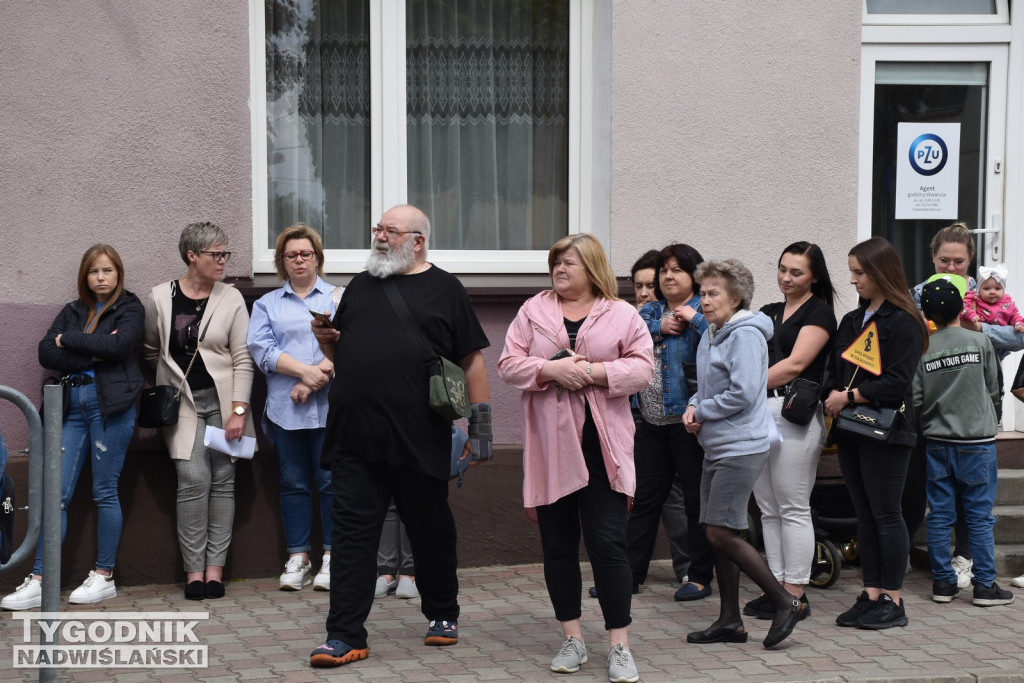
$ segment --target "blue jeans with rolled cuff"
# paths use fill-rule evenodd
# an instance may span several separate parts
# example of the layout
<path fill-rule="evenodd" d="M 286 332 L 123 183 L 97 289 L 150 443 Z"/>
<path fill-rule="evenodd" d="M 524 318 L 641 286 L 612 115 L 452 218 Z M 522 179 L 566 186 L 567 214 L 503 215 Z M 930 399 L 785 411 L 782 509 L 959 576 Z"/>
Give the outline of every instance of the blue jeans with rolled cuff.
<path fill-rule="evenodd" d="M 311 548 L 311 532 L 313 509 L 313 494 L 312 489 L 314 482 L 319 496 L 319 507 L 324 551 L 331 550 L 332 521 L 331 517 L 332 501 L 331 472 L 320 468 L 320 457 L 326 431 L 322 428 L 311 429 L 287 430 L 268 420 L 277 452 L 280 472 L 280 500 L 287 552 L 291 554 L 309 552 Z"/>

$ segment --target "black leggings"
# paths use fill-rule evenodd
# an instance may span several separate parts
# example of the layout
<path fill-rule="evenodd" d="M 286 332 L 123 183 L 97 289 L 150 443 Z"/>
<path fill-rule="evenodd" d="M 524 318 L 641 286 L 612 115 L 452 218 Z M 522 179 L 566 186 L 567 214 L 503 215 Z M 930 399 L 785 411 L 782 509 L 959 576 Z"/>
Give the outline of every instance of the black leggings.
<path fill-rule="evenodd" d="M 606 630 L 627 627 L 631 622 L 632 575 L 627 557 L 626 540 L 628 505 L 626 495 L 612 490 L 609 483 L 596 428 L 588 406 L 583 431 L 582 448 L 589 474 L 589 485 L 548 505 L 537 507 L 537 513 L 543 551 L 546 586 L 558 621 L 563 622 L 579 619 L 581 615 L 582 584 L 579 547 L 581 532 L 591 563 Z"/>
<path fill-rule="evenodd" d="M 857 515 L 857 536 L 861 560 L 864 587 L 894 591 L 902 588 L 909 551 L 909 537 L 902 515 L 901 500 L 912 448 L 841 436 L 838 445 L 838 453 L 841 469 Z"/>

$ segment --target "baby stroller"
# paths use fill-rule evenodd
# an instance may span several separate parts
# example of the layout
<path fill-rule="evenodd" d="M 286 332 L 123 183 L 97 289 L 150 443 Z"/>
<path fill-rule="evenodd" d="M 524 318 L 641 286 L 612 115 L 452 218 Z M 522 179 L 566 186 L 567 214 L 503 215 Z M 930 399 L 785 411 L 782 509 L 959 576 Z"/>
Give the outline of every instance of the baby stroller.
<path fill-rule="evenodd" d="M 819 588 L 829 588 L 838 580 L 843 559 L 854 564 L 860 559 L 856 536 L 856 516 L 848 490 L 841 476 L 819 476 L 811 492 L 810 504 L 816 540 L 815 555 L 812 561 L 810 584 Z"/>

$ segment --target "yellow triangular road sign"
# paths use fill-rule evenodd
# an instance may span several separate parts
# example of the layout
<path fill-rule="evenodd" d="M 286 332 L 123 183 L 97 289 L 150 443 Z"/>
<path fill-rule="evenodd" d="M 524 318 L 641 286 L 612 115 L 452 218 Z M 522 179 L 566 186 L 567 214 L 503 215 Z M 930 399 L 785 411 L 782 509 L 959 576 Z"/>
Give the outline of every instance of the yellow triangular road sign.
<path fill-rule="evenodd" d="M 878 333 L 876 324 L 873 320 L 841 355 L 841 358 L 877 376 L 881 375 L 882 369 L 881 364 Z"/>

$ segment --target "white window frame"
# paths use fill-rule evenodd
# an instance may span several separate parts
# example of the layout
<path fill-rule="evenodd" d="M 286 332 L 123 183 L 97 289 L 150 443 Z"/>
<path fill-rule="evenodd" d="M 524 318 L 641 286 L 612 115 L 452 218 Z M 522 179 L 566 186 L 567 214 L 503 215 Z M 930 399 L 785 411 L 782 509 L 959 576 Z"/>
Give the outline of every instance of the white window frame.
<path fill-rule="evenodd" d="M 371 65 L 370 70 L 371 96 L 371 216 L 379 217 L 388 207 L 407 202 L 407 145 L 405 67 L 405 0 L 370 0 Z M 602 175 L 594 172 L 595 107 L 583 105 L 594 101 L 594 41 L 595 3 L 590 0 L 570 0 L 569 55 L 569 105 L 568 234 L 579 233 L 584 225 L 608 246 L 607 221 L 595 215 L 595 186 L 601 186 Z M 250 103 L 252 128 L 253 273 L 274 273 L 273 250 L 268 244 L 268 207 L 266 94 L 265 13 L 263 0 L 250 0 Z M 540 250 L 429 250 L 429 261 L 447 270 L 459 274 L 497 273 L 547 273 L 547 248 Z M 325 271 L 336 274 L 358 273 L 365 267 L 367 249 L 329 249 L 325 251 Z M 380 40 L 386 26 L 388 41 Z"/>
<path fill-rule="evenodd" d="M 1009 24 L 1009 13 L 1008 0 L 996 0 L 996 13 L 990 14 L 869 14 L 867 8 L 867 0 L 862 0 L 862 22 L 865 26 L 876 25 L 903 26 L 932 26 L 949 25 L 962 26 L 1004 24 Z"/>

